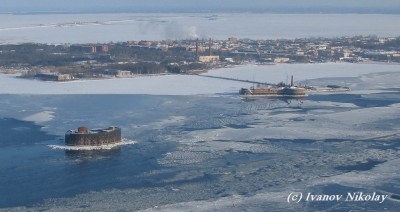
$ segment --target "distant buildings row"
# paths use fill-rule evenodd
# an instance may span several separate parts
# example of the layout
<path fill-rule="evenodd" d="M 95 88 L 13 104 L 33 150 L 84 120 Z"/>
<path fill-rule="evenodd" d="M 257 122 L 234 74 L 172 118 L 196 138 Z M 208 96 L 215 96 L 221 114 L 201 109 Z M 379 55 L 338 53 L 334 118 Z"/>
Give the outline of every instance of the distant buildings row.
<path fill-rule="evenodd" d="M 399 38 L 380 38 L 373 36 L 357 36 L 355 37 L 346 37 L 327 39 L 328 38 L 301 39 L 289 40 L 285 39 L 271 40 L 260 40 L 240 39 L 233 37 L 223 40 L 206 40 L 158 41 L 132 41 L 126 42 L 127 46 L 133 48 L 147 48 L 158 49 L 167 52 L 191 52 L 195 54 L 198 61 L 205 63 L 211 63 L 229 58 L 235 55 L 258 55 L 261 62 L 262 61 L 279 63 L 296 62 L 311 62 L 336 61 L 340 60 L 353 62 L 368 59 L 382 61 L 400 61 Z M 109 53 L 109 45 L 71 45 L 71 51 L 79 51 L 89 53 Z M 398 46 L 390 48 L 390 43 L 394 43 Z M 231 54 L 229 57 L 225 54 Z"/>
<path fill-rule="evenodd" d="M 108 53 L 109 51 L 109 46 L 107 45 L 71 45 L 70 48 L 71 51 L 74 52 L 94 53 Z"/>

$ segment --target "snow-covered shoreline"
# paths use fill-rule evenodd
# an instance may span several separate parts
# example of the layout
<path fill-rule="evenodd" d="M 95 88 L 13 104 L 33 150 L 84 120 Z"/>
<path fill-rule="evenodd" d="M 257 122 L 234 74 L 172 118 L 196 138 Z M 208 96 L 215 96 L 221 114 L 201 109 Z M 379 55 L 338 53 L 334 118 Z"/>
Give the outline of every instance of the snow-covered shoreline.
<path fill-rule="evenodd" d="M 117 78 L 102 80 L 81 80 L 66 82 L 51 82 L 35 80 L 29 80 L 17 78 L 15 74 L 8 75 L 0 74 L 0 94 L 27 94 L 31 95 L 40 94 L 137 94 L 160 95 L 209 95 L 227 93 L 237 93 L 240 88 L 252 86 L 252 83 L 241 82 L 219 79 L 201 77 L 194 75 L 163 75 L 143 76 L 131 78 Z M 399 72 L 399 64 L 362 63 L 358 64 L 342 63 L 322 63 L 320 64 L 280 64 L 272 66 L 252 65 L 248 65 L 217 69 L 210 70 L 206 75 L 253 81 L 276 83 L 287 80 L 288 76 L 294 75 L 296 81 L 303 82 L 314 79 L 327 78 L 342 78 L 357 77 L 372 73 Z"/>

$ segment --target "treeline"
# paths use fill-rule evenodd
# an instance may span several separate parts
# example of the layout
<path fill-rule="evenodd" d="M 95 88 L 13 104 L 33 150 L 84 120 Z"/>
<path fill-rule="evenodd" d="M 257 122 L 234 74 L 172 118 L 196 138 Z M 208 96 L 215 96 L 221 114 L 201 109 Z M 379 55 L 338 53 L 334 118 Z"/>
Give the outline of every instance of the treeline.
<path fill-rule="evenodd" d="M 111 64 L 107 66 L 107 69 L 112 70 L 118 70 L 129 71 L 134 74 L 158 74 L 167 72 L 176 74 L 189 72 L 191 70 L 201 70 L 206 69 L 209 67 L 205 64 L 200 63 L 178 64 L 174 64 L 163 62 L 165 63 L 145 62 L 138 62 L 138 63 L 116 64 Z"/>
<path fill-rule="evenodd" d="M 195 61 L 195 54 L 192 52 L 187 52 L 186 50 L 182 51 L 174 51 L 170 50 L 166 51 L 160 48 L 143 46 L 130 46 L 125 43 L 117 44 L 110 46 L 109 54 L 112 55 L 116 62 L 124 61 L 128 60 L 139 61 L 167 61 L 173 60 L 180 61 L 187 60 L 191 61 Z"/>
<path fill-rule="evenodd" d="M 57 45 L 33 44 L 21 44 L 19 45 L 0 45 L 0 66 L 7 66 L 11 67 L 18 66 L 65 66 L 70 64 L 83 61 L 94 60 L 101 62 L 111 62 L 110 56 L 104 55 L 92 55 L 80 53 L 71 53 L 69 46 Z"/>
<path fill-rule="evenodd" d="M 176 64 L 170 65 L 172 64 L 166 64 L 165 66 L 168 72 L 171 73 L 179 74 L 180 73 L 186 73 L 192 70 L 204 70 L 209 68 L 207 64 L 201 63 L 191 63 L 187 64 Z"/>
<path fill-rule="evenodd" d="M 67 45 L 57 45 L 37 44 L 25 43 L 27 44 L 11 45 L 0 45 L 0 66 L 65 66 L 72 63 L 90 61 L 94 61 L 99 63 L 138 62 L 147 62 L 178 61 L 195 61 L 196 59 L 194 53 L 185 51 L 165 51 L 159 48 L 136 46 L 130 46 L 124 43 L 110 44 L 108 52 L 91 52 L 89 48 L 81 48 L 86 50 L 78 51 Z M 149 65 L 144 64 L 143 67 L 135 67 L 135 70 L 147 71 Z M 94 46 L 89 44 L 87 45 L 80 45 L 86 47 Z M 158 69 L 154 66 L 152 67 Z"/>
<path fill-rule="evenodd" d="M 72 57 L 69 55 L 61 55 L 49 54 L 45 52 L 38 52 L 27 54 L 19 52 L 7 54 L 0 54 L 0 66 L 63 66 L 68 65 L 72 63 L 81 61 L 90 59 L 83 56 L 78 56 Z"/>
<path fill-rule="evenodd" d="M 120 70 L 129 71 L 133 73 L 134 74 L 157 74 L 164 73 L 167 71 L 166 67 L 160 64 L 148 62 L 141 62 L 137 63 L 117 64 L 111 64 L 107 66 L 107 69 L 116 70 Z"/>

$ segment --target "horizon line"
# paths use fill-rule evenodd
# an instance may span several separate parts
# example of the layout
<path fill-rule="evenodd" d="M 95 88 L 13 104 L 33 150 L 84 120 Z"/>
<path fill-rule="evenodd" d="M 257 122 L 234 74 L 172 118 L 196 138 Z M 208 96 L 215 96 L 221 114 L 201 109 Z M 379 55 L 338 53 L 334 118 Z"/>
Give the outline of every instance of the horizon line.
<path fill-rule="evenodd" d="M 219 10 L 221 11 L 206 10 L 193 12 L 189 11 L 179 11 L 181 10 L 173 11 L 109 11 L 105 10 L 93 11 L 62 11 L 56 10 L 52 11 L 50 10 L 48 11 L 12 11 L 14 12 L 6 11 L 0 11 L 0 14 L 23 15 L 35 15 L 58 14 L 125 14 L 123 13 L 130 14 L 135 14 L 133 13 L 142 14 L 147 14 L 145 13 L 152 14 L 205 14 L 209 13 L 222 14 L 227 14 L 231 13 L 238 14 L 242 13 L 265 14 L 361 14 L 368 14 L 391 15 L 400 15 L 400 11 L 254 11 L 248 10 L 250 11 L 242 10 L 241 11 L 235 10 L 231 11 L 227 11 Z"/>

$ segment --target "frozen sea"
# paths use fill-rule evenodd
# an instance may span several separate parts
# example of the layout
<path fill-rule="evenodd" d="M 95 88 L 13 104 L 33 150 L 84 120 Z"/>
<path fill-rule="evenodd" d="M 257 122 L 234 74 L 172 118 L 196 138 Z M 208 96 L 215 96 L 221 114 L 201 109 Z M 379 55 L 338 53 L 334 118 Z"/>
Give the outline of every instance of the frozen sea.
<path fill-rule="evenodd" d="M 125 14 L 0 14 L 0 44 L 11 43 L 33 42 L 62 44 L 67 43 L 77 43 L 114 42 L 134 40 L 151 40 L 209 38 L 218 39 L 226 39 L 233 36 L 240 38 L 263 39 L 287 39 L 317 37 L 336 37 L 362 35 L 372 35 L 390 37 L 396 37 L 400 35 L 399 15 L 386 14 L 279 14 L 257 13 L 242 13 L 210 14 L 204 13 L 176 14 L 172 13 L 166 14 L 146 14 L 129 13 Z"/>
<path fill-rule="evenodd" d="M 0 206 L 0 210 L 19 211 L 33 210 L 70 211 L 131 211 L 135 210 L 192 211 L 345 211 L 353 210 L 396 211 L 400 205 L 398 200 L 389 197 L 381 203 L 372 201 L 334 201 L 306 201 L 305 197 L 308 193 L 326 195 L 345 195 L 355 192 L 367 194 L 391 195 L 400 193 L 400 86 L 398 82 L 400 71 L 398 64 L 364 64 L 330 63 L 326 64 L 293 64 L 270 66 L 243 66 L 209 71 L 208 75 L 245 79 L 249 77 L 264 82 L 280 82 L 293 73 L 297 82 L 320 85 L 335 84 L 350 86 L 352 91 L 344 93 L 314 93 L 302 99 L 270 99 L 266 98 L 244 99 L 237 94 L 239 88 L 251 86 L 251 84 L 198 76 L 173 75 L 59 83 L 18 79 L 13 75 L 0 75 Z M 51 147 L 62 146 L 65 131 L 80 126 L 95 128 L 110 125 L 121 126 L 124 140 L 132 143 L 109 150 L 77 151 L 68 151 Z M 301 192 L 304 198 L 298 203 L 288 202 L 288 196 L 293 192 Z"/>

